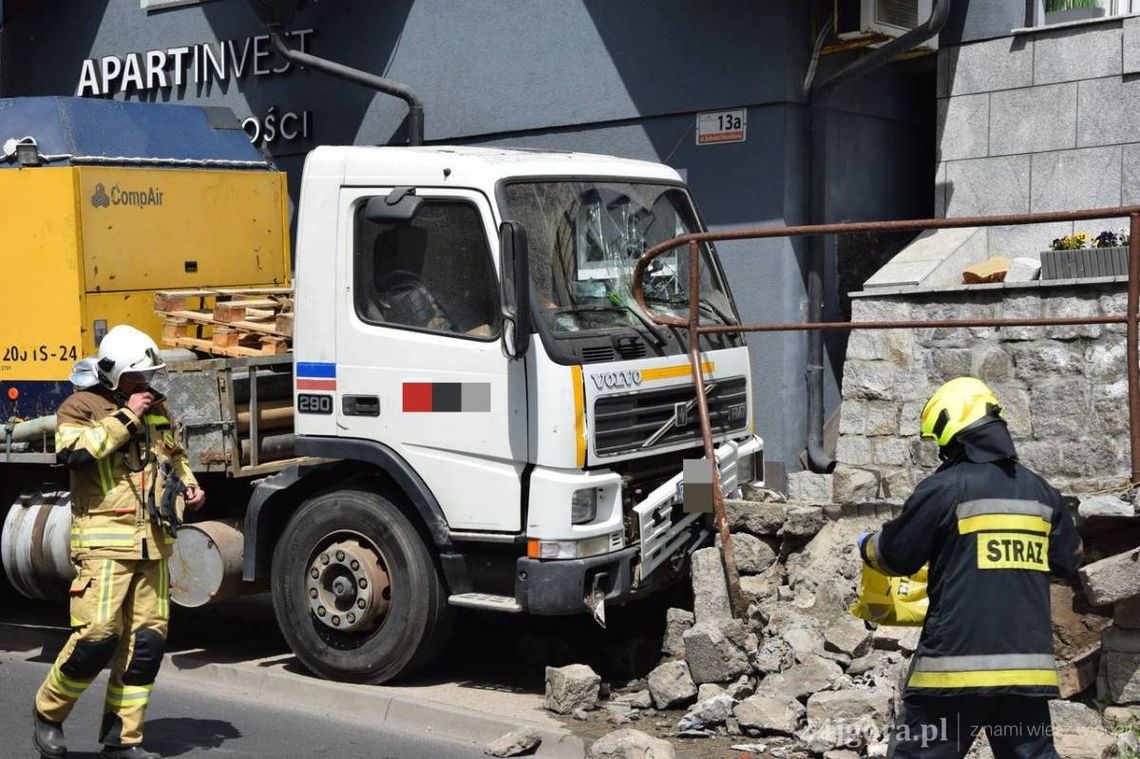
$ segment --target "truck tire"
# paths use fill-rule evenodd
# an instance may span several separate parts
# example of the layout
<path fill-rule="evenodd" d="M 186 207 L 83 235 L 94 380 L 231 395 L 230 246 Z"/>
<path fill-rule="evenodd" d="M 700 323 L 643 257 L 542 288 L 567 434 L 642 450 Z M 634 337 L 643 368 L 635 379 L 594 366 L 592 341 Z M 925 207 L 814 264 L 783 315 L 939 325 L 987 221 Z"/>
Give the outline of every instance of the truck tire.
<path fill-rule="evenodd" d="M 280 629 L 297 658 L 311 671 L 329 679 L 380 684 L 411 672 L 427 663 L 439 652 L 449 629 L 447 592 L 428 546 L 404 513 L 388 499 L 369 490 L 343 489 L 323 493 L 307 501 L 292 517 L 275 548 L 271 575 L 273 604 Z"/>

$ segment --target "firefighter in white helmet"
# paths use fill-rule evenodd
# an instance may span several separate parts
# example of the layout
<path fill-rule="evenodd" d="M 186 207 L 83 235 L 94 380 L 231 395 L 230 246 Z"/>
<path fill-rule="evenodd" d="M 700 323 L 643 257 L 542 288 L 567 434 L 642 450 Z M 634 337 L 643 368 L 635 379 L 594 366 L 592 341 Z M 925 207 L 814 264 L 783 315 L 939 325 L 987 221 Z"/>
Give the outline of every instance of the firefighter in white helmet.
<path fill-rule="evenodd" d="M 163 655 L 169 612 L 169 577 L 167 563 L 183 508 L 199 509 L 206 497 L 196 481 L 166 413 L 161 394 L 149 386 L 153 376 L 165 366 L 152 339 L 137 329 L 123 325 L 111 329 L 101 342 L 95 367 L 98 383 L 81 382 L 57 412 L 56 448 L 58 461 L 69 468 L 72 505 L 71 556 L 78 572 L 70 588 L 70 616 L 73 632 L 36 695 L 34 710 L 34 742 L 41 755 L 53 759 L 66 756 L 62 725 L 79 697 L 100 671 L 113 660 L 100 734 L 104 758 L 141 759 L 158 756 L 141 748 L 144 713 Z"/>

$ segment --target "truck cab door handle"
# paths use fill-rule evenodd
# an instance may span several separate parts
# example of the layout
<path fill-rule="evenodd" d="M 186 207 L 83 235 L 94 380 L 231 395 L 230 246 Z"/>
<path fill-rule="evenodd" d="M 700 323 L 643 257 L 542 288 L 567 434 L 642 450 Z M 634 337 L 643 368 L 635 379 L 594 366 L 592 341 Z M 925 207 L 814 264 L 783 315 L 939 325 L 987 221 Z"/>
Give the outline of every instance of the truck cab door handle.
<path fill-rule="evenodd" d="M 368 395 L 345 395 L 341 397 L 342 410 L 345 416 L 365 416 L 376 417 L 380 415 L 380 404 L 378 396 Z"/>

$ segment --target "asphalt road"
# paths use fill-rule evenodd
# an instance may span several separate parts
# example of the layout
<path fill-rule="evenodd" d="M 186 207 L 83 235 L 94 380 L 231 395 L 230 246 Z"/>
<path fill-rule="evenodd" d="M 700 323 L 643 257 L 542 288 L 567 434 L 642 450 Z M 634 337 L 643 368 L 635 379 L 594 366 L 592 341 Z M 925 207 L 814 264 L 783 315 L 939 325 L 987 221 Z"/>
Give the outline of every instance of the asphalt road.
<path fill-rule="evenodd" d="M 147 713 L 144 746 L 166 757 L 312 757 L 386 759 L 472 759 L 483 757 L 482 747 L 344 721 L 317 704 L 304 704 L 276 699 L 272 693 L 251 695 L 219 686 L 203 693 L 200 686 L 174 673 L 161 674 Z M 0 652 L 0 751 L 0 757 L 37 757 L 31 738 L 31 705 L 34 692 L 51 666 L 51 659 L 41 653 L 27 659 L 27 654 Z M 102 674 L 81 699 L 65 726 L 71 759 L 97 759 L 100 748 L 97 737 L 107 673 Z"/>

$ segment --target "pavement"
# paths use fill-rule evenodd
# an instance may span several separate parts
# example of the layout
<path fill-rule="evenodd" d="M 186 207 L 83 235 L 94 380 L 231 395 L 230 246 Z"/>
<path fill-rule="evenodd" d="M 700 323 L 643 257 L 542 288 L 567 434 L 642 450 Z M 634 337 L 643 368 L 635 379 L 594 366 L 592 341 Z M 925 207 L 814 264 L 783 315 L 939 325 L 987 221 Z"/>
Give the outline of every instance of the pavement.
<path fill-rule="evenodd" d="M 482 744 L 412 730 L 349 714 L 319 696 L 298 703 L 289 693 L 275 690 L 251 691 L 168 671 L 161 674 L 147 713 L 144 746 L 166 757 L 317 757 L 391 759 L 483 758 Z M 37 649 L 26 654 L 0 651 L 0 732 L 4 737 L 0 754 L 6 757 L 37 757 L 32 743 L 30 698 L 51 666 L 52 657 L 46 657 Z M 100 749 L 97 734 L 102 708 L 102 694 L 107 676 L 104 672 L 80 701 L 64 726 L 71 759 L 96 759 Z M 0 630 L 0 639 L 9 645 L 13 639 L 10 629 Z"/>
<path fill-rule="evenodd" d="M 296 710 L 350 725 L 347 736 L 368 737 L 351 731 L 372 730 L 449 743 L 449 750 L 425 754 L 438 757 L 463 756 L 455 746 L 478 747 L 522 726 L 537 732 L 543 740 L 535 756 L 580 759 L 592 734 L 584 725 L 561 721 L 543 708 L 545 664 L 587 663 L 619 685 L 622 670 L 636 674 L 659 649 L 660 631 L 643 631 L 647 621 L 663 616 L 636 607 L 613 614 L 609 631 L 600 630 L 586 617 L 548 619 L 479 613 L 459 614 L 451 642 L 434 666 L 414 678 L 383 686 L 335 683 L 309 675 L 289 651 L 277 628 L 268 597 L 262 594 L 196 610 L 175 608 L 171 626 L 171 637 L 156 693 L 183 690 L 186 696 L 171 696 L 171 717 L 165 717 L 157 695 L 150 719 L 162 720 L 158 737 L 165 741 L 163 730 L 193 725 L 175 721 L 201 717 L 194 694 L 228 693 L 238 703 Z M 10 712 L 22 719 L 27 700 L 67 636 L 65 605 L 7 598 L 0 608 L 0 662 L 20 668 L 42 664 L 43 671 L 25 675 L 27 682 L 13 688 L 4 678 L 0 691 L 18 702 Z M 339 743 L 317 730 L 297 730 L 297 742 L 283 745 L 306 748 L 296 756 L 354 756 L 350 743 Z M 203 727 L 224 739 L 228 753 L 232 743 L 221 724 Z M 260 716 L 255 714 L 252 728 L 232 724 L 237 733 L 255 735 Z M 392 757 L 419 756 L 411 743 Z M 188 751 L 205 750 L 174 734 L 168 741 L 182 740 Z M 266 749 L 267 753 L 237 753 L 241 756 L 292 755 Z M 100 699 L 85 698 L 96 706 Z M 24 734 L 18 724 L 14 735 Z"/>

